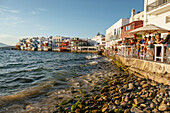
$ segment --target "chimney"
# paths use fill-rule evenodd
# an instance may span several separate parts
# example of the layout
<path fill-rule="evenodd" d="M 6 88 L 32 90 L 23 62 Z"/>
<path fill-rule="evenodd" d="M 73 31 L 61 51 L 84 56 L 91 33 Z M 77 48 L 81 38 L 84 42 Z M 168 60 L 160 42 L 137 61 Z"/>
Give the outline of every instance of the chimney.
<path fill-rule="evenodd" d="M 135 9 L 133 8 L 131 12 L 131 17 L 134 17 L 135 13 Z"/>

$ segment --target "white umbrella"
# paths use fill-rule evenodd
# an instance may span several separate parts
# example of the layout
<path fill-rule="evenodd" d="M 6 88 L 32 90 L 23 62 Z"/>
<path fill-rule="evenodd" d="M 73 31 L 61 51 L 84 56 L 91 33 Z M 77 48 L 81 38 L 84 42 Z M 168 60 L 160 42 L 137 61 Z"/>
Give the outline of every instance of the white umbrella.
<path fill-rule="evenodd" d="M 169 31 L 169 30 L 156 26 L 152 24 L 148 24 L 150 25 L 146 25 L 145 27 L 141 27 L 131 31 L 128 33 L 136 34 L 140 34 L 144 35 L 149 34 L 161 33 L 165 33 Z"/>

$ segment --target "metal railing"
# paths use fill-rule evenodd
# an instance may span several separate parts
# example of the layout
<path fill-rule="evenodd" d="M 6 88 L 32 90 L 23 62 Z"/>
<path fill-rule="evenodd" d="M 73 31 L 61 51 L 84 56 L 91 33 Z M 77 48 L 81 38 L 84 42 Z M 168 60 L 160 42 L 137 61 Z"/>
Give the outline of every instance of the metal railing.
<path fill-rule="evenodd" d="M 170 3 L 170 0 L 156 0 L 156 1 L 148 5 L 147 6 L 147 12 L 148 12 L 162 6 L 167 4 Z"/>

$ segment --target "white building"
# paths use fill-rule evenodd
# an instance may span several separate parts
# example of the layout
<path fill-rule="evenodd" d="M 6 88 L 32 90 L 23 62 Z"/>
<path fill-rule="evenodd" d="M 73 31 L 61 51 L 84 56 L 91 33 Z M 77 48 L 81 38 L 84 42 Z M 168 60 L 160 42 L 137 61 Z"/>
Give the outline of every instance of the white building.
<path fill-rule="evenodd" d="M 144 0 L 144 26 L 148 25 L 149 24 L 153 24 L 159 27 L 170 30 L 170 0 Z M 166 35 L 162 34 L 162 37 Z"/>
<path fill-rule="evenodd" d="M 98 34 L 90 40 L 94 41 L 94 46 L 96 46 L 100 48 L 100 49 L 104 49 L 104 48 L 106 45 L 105 36 L 101 34 L 98 33 Z"/>
<path fill-rule="evenodd" d="M 57 37 L 52 37 L 52 50 L 57 51 L 59 51 L 59 44 L 63 42 L 70 42 L 70 37 L 56 36 Z"/>
<path fill-rule="evenodd" d="M 114 24 L 109 28 L 106 30 L 106 48 L 108 48 L 112 46 L 112 44 L 114 44 L 116 40 L 120 40 L 121 32 L 121 27 L 129 23 L 129 19 L 128 18 L 124 18 L 122 19 L 121 19 Z"/>
<path fill-rule="evenodd" d="M 135 9 L 132 9 L 131 14 L 131 16 L 129 22 L 130 23 L 134 21 L 136 21 L 143 20 L 144 22 L 144 11 L 140 12 L 137 12 L 137 14 L 135 14 Z"/>

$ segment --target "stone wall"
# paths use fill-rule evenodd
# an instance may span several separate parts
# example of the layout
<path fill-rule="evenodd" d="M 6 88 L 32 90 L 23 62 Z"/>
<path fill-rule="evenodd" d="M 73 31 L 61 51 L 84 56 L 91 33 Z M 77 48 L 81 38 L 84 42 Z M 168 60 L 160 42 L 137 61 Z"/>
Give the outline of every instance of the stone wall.
<path fill-rule="evenodd" d="M 133 58 L 126 58 L 119 56 L 115 55 L 113 58 L 114 61 L 115 59 L 115 61 L 120 63 L 125 66 L 128 71 L 138 76 L 144 77 L 150 79 L 151 79 L 160 83 L 167 84 L 165 85 L 170 85 L 170 64 L 166 64 L 157 62 L 142 60 Z"/>

